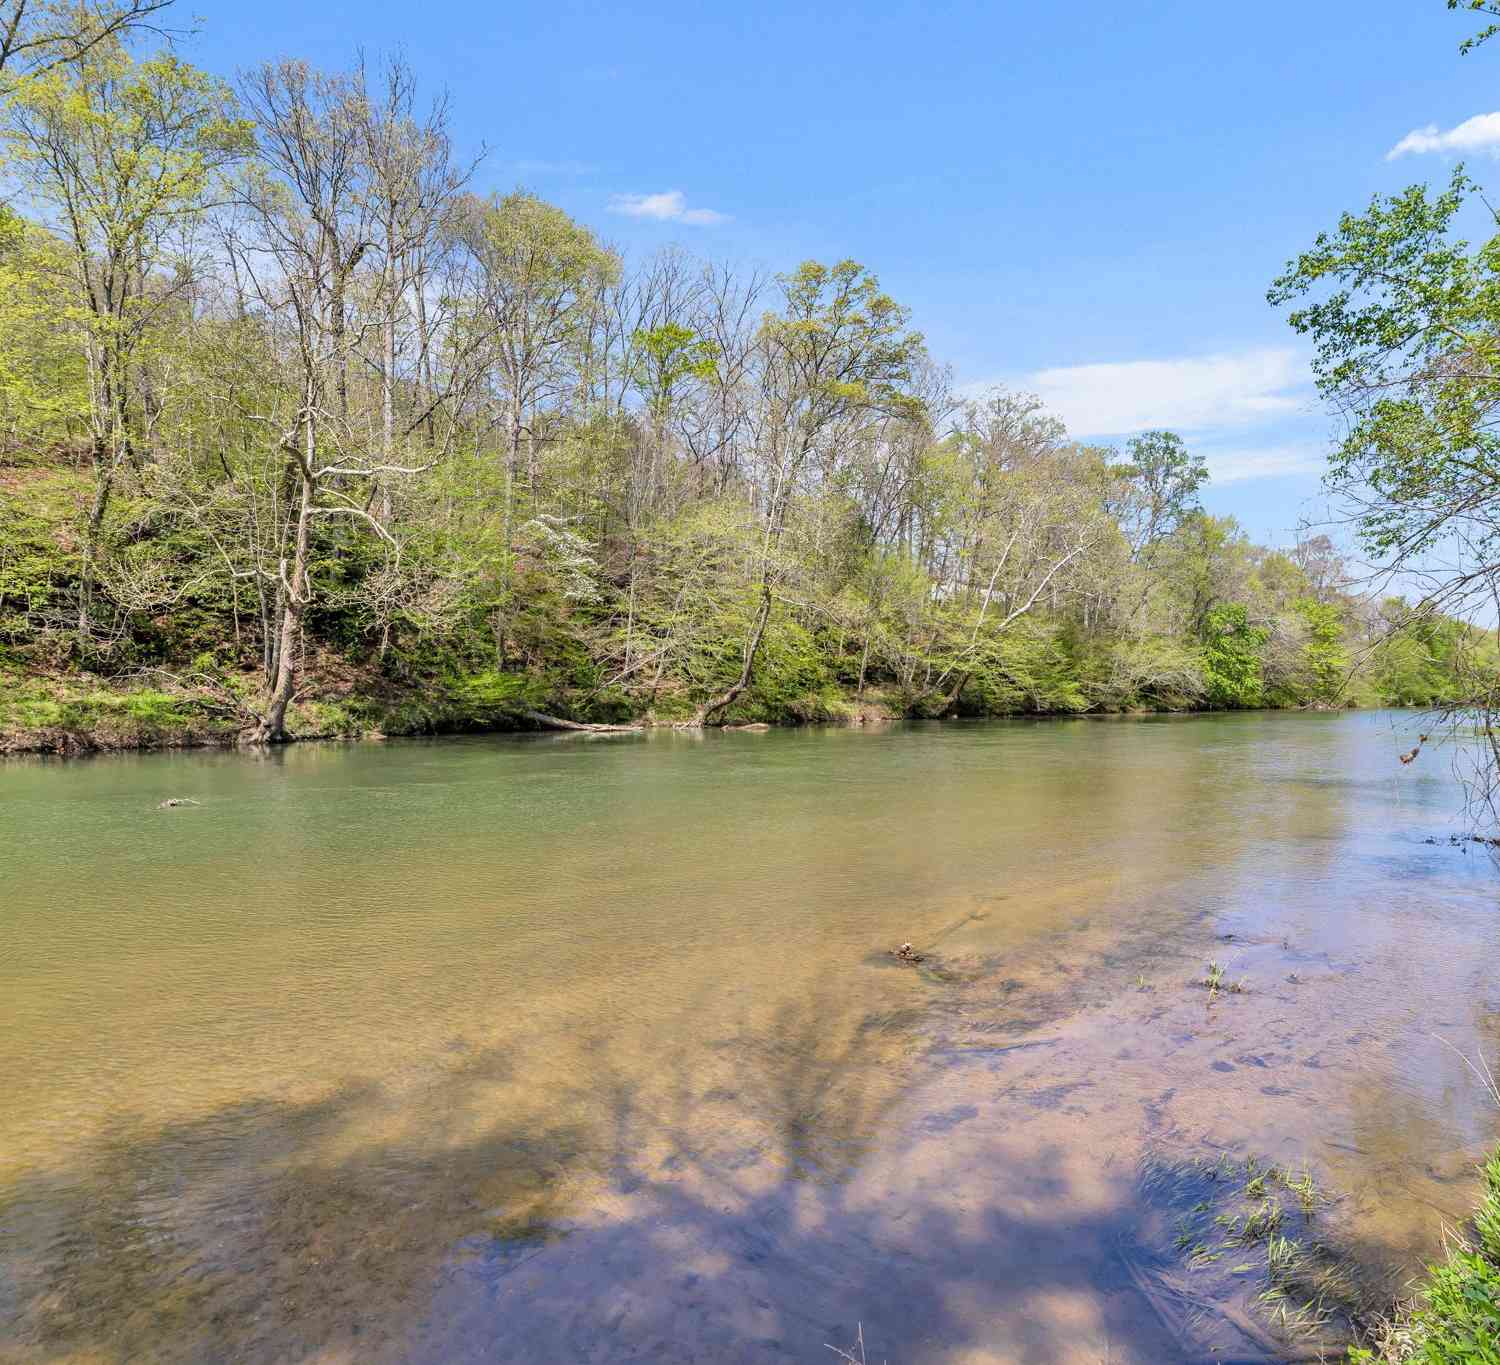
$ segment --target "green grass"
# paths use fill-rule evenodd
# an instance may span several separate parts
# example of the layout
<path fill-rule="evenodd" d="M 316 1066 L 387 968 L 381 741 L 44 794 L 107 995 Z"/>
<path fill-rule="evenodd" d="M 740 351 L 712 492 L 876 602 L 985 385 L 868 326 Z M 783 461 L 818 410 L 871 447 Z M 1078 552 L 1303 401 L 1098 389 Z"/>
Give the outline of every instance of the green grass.
<path fill-rule="evenodd" d="M 1284 1216 L 1282 1208 L 1276 1200 L 1267 1198 L 1246 1216 L 1240 1236 L 1240 1240 L 1245 1243 L 1256 1242 L 1267 1238 L 1278 1231 L 1282 1225 Z"/>
<path fill-rule="evenodd" d="M 1485 1191 L 1470 1225 L 1450 1241 L 1446 1259 L 1430 1268 L 1413 1301 L 1375 1332 L 1372 1345 L 1351 1350 L 1350 1361 L 1389 1365 L 1500 1365 L 1500 1154 L 1498 1150 L 1484 1165 Z"/>
<path fill-rule="evenodd" d="M 0 738 L 23 739 L 29 734 L 59 732 L 87 736 L 104 747 L 136 747 L 178 742 L 187 737 L 207 738 L 226 729 L 226 719 L 189 694 L 171 693 L 150 687 L 112 689 L 91 684 L 29 679 L 0 669 Z"/>

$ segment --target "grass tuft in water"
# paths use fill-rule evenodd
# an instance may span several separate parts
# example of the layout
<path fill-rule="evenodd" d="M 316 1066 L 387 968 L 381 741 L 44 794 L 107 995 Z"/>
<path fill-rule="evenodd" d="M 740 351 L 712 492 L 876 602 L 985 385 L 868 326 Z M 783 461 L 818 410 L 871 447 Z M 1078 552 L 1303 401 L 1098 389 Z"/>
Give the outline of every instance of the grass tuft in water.
<path fill-rule="evenodd" d="M 1303 1214 L 1311 1217 L 1320 1203 L 1325 1202 L 1325 1198 L 1314 1183 L 1305 1164 L 1301 1174 L 1295 1178 L 1284 1176 L 1283 1183 L 1288 1191 L 1297 1197 Z"/>
<path fill-rule="evenodd" d="M 1284 1218 L 1284 1213 L 1278 1201 L 1267 1198 L 1255 1209 L 1246 1215 L 1240 1237 L 1242 1242 L 1248 1244 L 1267 1239 L 1281 1228 Z"/>

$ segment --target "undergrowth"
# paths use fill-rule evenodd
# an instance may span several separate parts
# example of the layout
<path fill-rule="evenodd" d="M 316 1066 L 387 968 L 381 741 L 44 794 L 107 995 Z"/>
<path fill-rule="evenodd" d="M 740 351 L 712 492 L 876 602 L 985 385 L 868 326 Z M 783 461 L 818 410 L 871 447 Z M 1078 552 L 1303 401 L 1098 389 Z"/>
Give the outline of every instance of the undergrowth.
<path fill-rule="evenodd" d="M 1470 1224 L 1450 1237 L 1445 1259 L 1429 1268 L 1426 1279 L 1412 1299 L 1370 1333 L 1369 1344 L 1352 1349 L 1349 1360 L 1372 1365 L 1500 1365 L 1500 1154 L 1498 1150 L 1484 1165 L 1484 1193 Z"/>

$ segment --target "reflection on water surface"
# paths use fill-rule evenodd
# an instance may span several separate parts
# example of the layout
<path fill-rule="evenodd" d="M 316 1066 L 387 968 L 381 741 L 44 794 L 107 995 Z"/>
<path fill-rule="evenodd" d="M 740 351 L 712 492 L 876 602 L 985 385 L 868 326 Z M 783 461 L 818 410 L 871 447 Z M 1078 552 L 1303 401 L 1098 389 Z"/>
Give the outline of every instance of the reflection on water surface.
<path fill-rule="evenodd" d="M 873 1356 L 896 1362 L 1270 1360 L 1289 1353 L 1253 1315 L 1254 1276 L 1194 1275 L 1174 1248 L 1172 1201 L 1144 1173 L 1225 1154 L 1308 1166 L 1338 1200 L 1315 1218 L 1373 1296 L 1395 1288 L 1471 1200 L 1474 1161 L 1498 1127 L 1457 1054 L 1497 1043 L 1495 871 L 1487 856 L 1422 841 L 1455 828 L 1458 797 L 1440 751 L 1402 768 L 1403 717 L 1267 715 L 580 740 L 472 740 L 0 767 L 0 1012 L 0 1360 L 489 1361 L 820 1360 L 862 1326 Z M 1214 999 L 1195 984 L 1213 959 L 1248 989 Z M 906 939 L 928 959 L 906 967 L 886 951 Z M 166 796 L 191 796 L 199 807 L 158 811 Z"/>

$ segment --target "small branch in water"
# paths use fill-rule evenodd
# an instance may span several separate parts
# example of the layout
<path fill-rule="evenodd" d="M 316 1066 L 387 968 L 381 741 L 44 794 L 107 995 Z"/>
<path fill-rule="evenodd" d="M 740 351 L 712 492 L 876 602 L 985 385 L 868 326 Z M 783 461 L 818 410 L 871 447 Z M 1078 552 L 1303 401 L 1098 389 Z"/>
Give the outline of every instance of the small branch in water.
<path fill-rule="evenodd" d="M 856 1348 L 858 1352 L 857 1356 L 843 1350 L 829 1343 L 824 1346 L 849 1365 L 868 1365 L 863 1337 L 861 1321 L 857 1329 Z"/>

